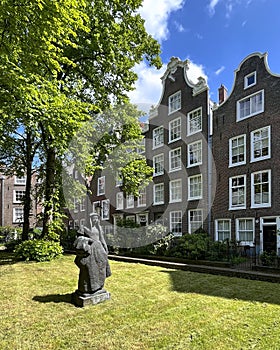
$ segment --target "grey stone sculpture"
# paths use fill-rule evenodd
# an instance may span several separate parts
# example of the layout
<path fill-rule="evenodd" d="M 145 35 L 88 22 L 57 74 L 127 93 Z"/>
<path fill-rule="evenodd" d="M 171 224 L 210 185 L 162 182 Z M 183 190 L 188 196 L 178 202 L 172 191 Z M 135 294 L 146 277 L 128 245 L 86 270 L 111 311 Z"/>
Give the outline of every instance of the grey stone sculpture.
<path fill-rule="evenodd" d="M 75 305 L 82 306 L 96 304 L 110 298 L 110 294 L 105 290 L 103 289 L 106 277 L 110 277 L 111 273 L 110 267 L 108 261 L 108 249 L 104 238 L 102 229 L 100 223 L 98 213 L 90 213 L 90 229 L 86 227 L 81 227 L 79 231 L 78 230 L 79 235 L 75 241 L 74 246 L 76 253 L 75 264 L 80 268 L 78 284 L 78 289 L 72 295 L 72 300 Z"/>

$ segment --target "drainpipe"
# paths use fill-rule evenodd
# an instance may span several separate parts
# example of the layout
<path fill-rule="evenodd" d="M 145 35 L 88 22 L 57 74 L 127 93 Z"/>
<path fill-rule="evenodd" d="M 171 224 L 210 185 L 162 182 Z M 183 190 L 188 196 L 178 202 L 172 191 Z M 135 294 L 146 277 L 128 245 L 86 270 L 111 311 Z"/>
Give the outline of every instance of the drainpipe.
<path fill-rule="evenodd" d="M 4 195 L 4 183 L 5 177 L 2 175 L 0 175 L 1 187 L 1 226 L 4 226 L 4 203 L 5 205 L 4 200 L 5 196 Z"/>

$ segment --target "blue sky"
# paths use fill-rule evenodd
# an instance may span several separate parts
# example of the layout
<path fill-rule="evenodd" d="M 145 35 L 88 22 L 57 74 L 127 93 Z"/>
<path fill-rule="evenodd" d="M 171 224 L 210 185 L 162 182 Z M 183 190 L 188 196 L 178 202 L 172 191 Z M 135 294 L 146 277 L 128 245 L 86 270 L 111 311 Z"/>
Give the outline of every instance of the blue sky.
<path fill-rule="evenodd" d="M 210 90 L 212 100 L 217 101 L 217 89 L 222 84 L 226 85 L 230 94 L 234 80 L 234 71 L 245 57 L 254 52 L 268 52 L 268 63 L 272 72 L 280 74 L 280 0 L 144 0 L 140 13 L 146 21 L 146 30 L 160 42 L 162 50 L 161 58 L 164 64 L 162 69 L 158 71 L 142 63 L 135 68 L 139 78 L 136 85 L 136 90 L 130 94 L 132 102 L 139 104 L 156 105 L 159 101 L 161 94 L 161 78 L 171 57 L 176 56 L 183 60 L 187 59 L 191 61 L 189 76 L 192 80 L 196 80 L 198 76 L 204 76 L 207 80 Z"/>

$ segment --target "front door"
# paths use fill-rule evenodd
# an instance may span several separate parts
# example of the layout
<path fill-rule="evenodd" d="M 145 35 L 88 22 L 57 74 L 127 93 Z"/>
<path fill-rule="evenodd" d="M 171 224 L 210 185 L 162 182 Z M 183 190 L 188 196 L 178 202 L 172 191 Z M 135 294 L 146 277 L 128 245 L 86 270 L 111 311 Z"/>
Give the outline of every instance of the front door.
<path fill-rule="evenodd" d="M 275 225 L 264 225 L 263 228 L 263 251 L 270 252 L 276 252 L 277 244 L 277 226 Z"/>

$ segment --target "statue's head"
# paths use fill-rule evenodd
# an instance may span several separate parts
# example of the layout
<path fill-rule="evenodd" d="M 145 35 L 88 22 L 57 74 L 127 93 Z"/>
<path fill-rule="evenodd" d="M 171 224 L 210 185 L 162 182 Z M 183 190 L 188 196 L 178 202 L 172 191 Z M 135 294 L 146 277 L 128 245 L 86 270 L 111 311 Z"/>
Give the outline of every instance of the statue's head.
<path fill-rule="evenodd" d="M 99 215 L 95 212 L 94 212 L 90 214 L 90 221 L 92 225 L 97 223 L 99 220 Z"/>

